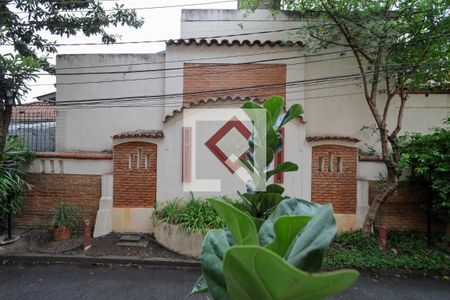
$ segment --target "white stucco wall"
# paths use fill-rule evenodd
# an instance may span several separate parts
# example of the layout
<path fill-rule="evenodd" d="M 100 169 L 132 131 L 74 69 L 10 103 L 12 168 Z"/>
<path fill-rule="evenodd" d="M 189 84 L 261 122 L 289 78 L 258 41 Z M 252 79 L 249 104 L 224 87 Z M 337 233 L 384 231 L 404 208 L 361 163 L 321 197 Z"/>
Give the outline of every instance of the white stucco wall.
<path fill-rule="evenodd" d="M 199 38 L 217 36 L 219 40 L 223 36 L 230 40 L 254 40 L 258 39 L 263 41 L 268 40 L 280 40 L 293 39 L 292 35 L 299 26 L 301 20 L 298 14 L 286 11 L 275 14 L 267 10 L 256 10 L 255 13 L 246 14 L 246 10 L 195 9 L 187 9 L 182 11 L 181 22 L 181 38 Z M 273 32 L 261 33 L 264 31 L 277 31 Z M 237 35 L 227 37 L 227 35 Z"/>
<path fill-rule="evenodd" d="M 162 129 L 161 119 L 163 115 L 163 97 L 147 97 L 164 94 L 164 54 L 97 54 L 75 55 L 57 55 L 57 74 L 72 74 L 57 76 L 57 124 L 57 151 L 100 151 L 111 150 L 112 146 L 111 137 L 115 134 L 125 131 L 137 130 Z M 81 73 L 112 72 L 131 71 L 139 71 L 132 73 L 100 74 L 78 74 Z M 94 100 L 101 99 L 92 106 L 93 102 L 75 102 L 82 100 Z M 89 66 L 103 66 L 107 65 L 110 67 L 82 68 Z M 112 99 L 112 98 L 126 98 L 119 101 Z M 143 97 L 145 98 L 132 99 L 133 97 Z"/>

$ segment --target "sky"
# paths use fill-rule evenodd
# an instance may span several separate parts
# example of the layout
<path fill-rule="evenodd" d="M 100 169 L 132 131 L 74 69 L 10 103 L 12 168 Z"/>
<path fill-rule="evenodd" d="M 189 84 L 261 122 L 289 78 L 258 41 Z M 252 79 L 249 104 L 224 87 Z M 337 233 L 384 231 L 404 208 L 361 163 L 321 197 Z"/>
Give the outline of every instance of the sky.
<path fill-rule="evenodd" d="M 229 1 L 223 0 L 224 3 L 220 3 L 196 5 L 188 5 L 195 4 L 218 2 L 221 0 L 118 0 L 116 1 L 107 1 L 103 2 L 104 8 L 110 8 L 114 7 L 115 3 L 124 4 L 126 8 L 136 8 L 179 5 L 186 5 L 181 7 L 136 10 L 138 15 L 144 18 L 145 24 L 139 29 L 135 29 L 124 27 L 111 28 L 108 32 L 122 35 L 121 41 L 163 40 L 178 38 L 180 37 L 180 24 L 181 10 L 190 8 L 195 9 L 236 9 L 237 5 L 236 1 Z M 162 51 L 165 47 L 165 43 L 151 43 L 147 44 L 103 45 L 85 46 L 62 46 L 58 48 L 58 54 L 64 54 L 103 53 L 150 53 Z M 36 101 L 35 97 L 52 92 L 56 90 L 54 86 L 55 80 L 55 76 L 40 76 L 36 82 L 30 83 L 31 90 L 26 98 L 26 102 Z M 59 43 L 74 43 L 101 42 L 101 36 L 87 37 L 81 35 L 64 38 L 47 34 L 46 37 L 50 40 L 55 40 Z M 51 61 L 54 62 L 54 54 Z"/>

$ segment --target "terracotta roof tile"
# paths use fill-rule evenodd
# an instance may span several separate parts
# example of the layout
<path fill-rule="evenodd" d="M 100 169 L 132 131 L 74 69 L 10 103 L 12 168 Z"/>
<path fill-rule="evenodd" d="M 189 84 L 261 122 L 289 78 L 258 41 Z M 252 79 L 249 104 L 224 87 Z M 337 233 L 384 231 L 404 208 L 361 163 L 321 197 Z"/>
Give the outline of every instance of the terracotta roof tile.
<path fill-rule="evenodd" d="M 13 107 L 12 114 L 12 120 L 18 121 L 22 120 L 31 121 L 56 121 L 56 107 L 53 103 L 44 102 L 38 101 L 40 102 L 34 102 L 21 105 Z"/>
<path fill-rule="evenodd" d="M 263 103 L 265 101 L 258 98 L 254 97 L 227 96 L 225 97 L 217 97 L 211 98 L 195 101 L 190 102 L 185 104 L 179 108 L 175 109 L 164 117 L 163 123 L 167 122 L 168 121 L 176 115 L 182 112 L 183 112 L 183 110 L 203 105 L 207 104 L 225 102 L 244 102 L 251 101 L 259 103 Z M 302 116 L 300 116 L 299 119 L 302 123 L 305 123 Z"/>
<path fill-rule="evenodd" d="M 220 39 L 222 40 L 212 39 L 209 40 L 205 39 L 199 39 L 192 38 L 188 39 L 171 39 L 166 41 L 166 45 L 170 46 L 172 45 L 177 46 L 182 45 L 191 46 L 189 45 L 199 46 L 203 45 L 210 46 L 214 45 L 231 47 L 232 46 L 247 46 L 252 47 L 257 46 L 262 47 L 267 46 L 271 47 L 280 46 L 282 47 L 287 46 L 304 46 L 303 42 L 293 42 L 287 41 L 289 42 L 279 40 L 275 41 L 265 40 L 267 41 L 255 40 L 236 40 Z"/>
<path fill-rule="evenodd" d="M 164 134 L 162 130 L 139 130 L 135 131 L 132 131 L 124 132 L 117 134 L 112 137 L 114 139 L 133 138 L 163 138 Z"/>
<path fill-rule="evenodd" d="M 229 96 L 225 96 L 227 97 L 217 97 L 211 98 L 195 101 L 190 102 L 185 104 L 179 108 L 175 109 L 170 113 L 166 115 L 163 122 L 165 123 L 166 122 L 176 115 L 182 112 L 183 110 L 203 105 L 212 103 L 227 102 L 244 102 L 249 101 L 260 102 L 262 101 L 257 98 L 247 97 L 241 97 L 237 96 L 235 97 Z"/>
<path fill-rule="evenodd" d="M 341 136 L 309 136 L 311 137 L 306 137 L 306 140 L 310 142 L 323 141 L 344 141 L 356 143 L 360 141 L 359 139 L 351 137 Z"/>

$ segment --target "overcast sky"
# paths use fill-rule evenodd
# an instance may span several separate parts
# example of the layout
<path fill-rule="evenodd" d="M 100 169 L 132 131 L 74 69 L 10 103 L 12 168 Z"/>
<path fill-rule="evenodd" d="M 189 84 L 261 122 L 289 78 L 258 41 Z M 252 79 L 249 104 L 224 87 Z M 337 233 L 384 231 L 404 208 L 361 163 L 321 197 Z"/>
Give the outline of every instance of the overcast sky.
<path fill-rule="evenodd" d="M 235 9 L 237 5 L 235 1 L 225 3 L 221 3 L 198 5 L 187 5 L 193 4 L 217 2 L 222 0 L 117 0 L 118 3 L 123 4 L 128 8 L 151 7 L 159 6 L 186 5 L 182 7 L 141 10 L 137 9 L 138 15 L 144 18 L 145 22 L 143 26 L 139 29 L 132 29 L 125 27 L 111 28 L 110 32 L 122 35 L 121 41 L 163 40 L 180 37 L 180 22 L 181 10 L 190 8 L 197 9 L 207 8 L 228 9 Z M 58 53 L 63 54 L 96 53 L 150 53 L 164 50 L 166 44 L 162 43 L 149 43 L 151 44 L 111 45 L 79 46 L 65 46 L 59 47 Z M 32 83 L 31 90 L 26 101 L 35 101 L 37 96 L 55 91 L 54 85 L 55 81 L 55 76 L 41 76 L 36 83 Z M 55 40 L 59 43 L 74 43 L 101 42 L 101 36 L 94 37 L 74 36 L 68 39 L 55 36 L 48 35 L 49 39 Z M 107 1 L 103 3 L 105 8 L 113 8 L 115 1 Z"/>

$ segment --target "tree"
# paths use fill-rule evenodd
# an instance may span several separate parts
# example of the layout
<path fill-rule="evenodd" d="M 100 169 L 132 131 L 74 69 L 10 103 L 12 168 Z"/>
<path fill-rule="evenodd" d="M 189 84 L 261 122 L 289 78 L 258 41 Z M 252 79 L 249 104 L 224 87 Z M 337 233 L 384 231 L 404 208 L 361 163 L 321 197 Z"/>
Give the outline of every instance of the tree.
<path fill-rule="evenodd" d="M 404 144 L 402 150 L 400 163 L 405 165 L 405 167 L 410 167 L 412 171 L 412 178 L 413 182 L 417 180 L 424 183 L 430 188 L 434 195 L 432 206 L 432 212 L 440 219 L 446 222 L 450 222 L 450 130 L 448 126 L 450 123 L 449 119 L 446 127 L 440 128 L 435 128 L 430 134 L 420 134 L 406 135 Z"/>
<path fill-rule="evenodd" d="M 299 33 L 308 48 L 317 50 L 333 47 L 348 48 L 352 54 L 358 67 L 361 78 L 364 95 L 363 99 L 367 104 L 374 119 L 381 142 L 381 156 L 387 168 L 387 177 L 383 187 L 370 206 L 362 229 L 366 235 L 370 234 L 375 217 L 380 207 L 397 189 L 401 170 L 398 166 L 400 158 L 399 133 L 402 128 L 402 121 L 406 104 L 412 89 L 448 89 L 450 80 L 448 69 L 449 48 L 448 35 L 450 6 L 448 0 L 283 0 L 284 8 L 297 11 L 303 14 L 305 25 L 299 28 Z M 244 8 L 256 9 L 260 0 L 248 0 L 243 3 Z M 394 109 L 395 101 L 399 108 L 392 123 L 388 124 L 388 116 Z"/>
<path fill-rule="evenodd" d="M 1 48 L 12 47 L 11 53 L 0 57 L 0 154 L 4 149 L 13 106 L 21 104 L 21 99 L 29 90 L 27 83 L 36 78 L 36 71 L 43 70 L 53 74 L 54 70 L 49 61 L 49 55 L 57 52 L 57 42 L 45 39 L 41 34 L 45 32 L 66 37 L 73 36 L 80 32 L 86 36 L 101 35 L 102 42 L 106 44 L 113 44 L 120 37 L 107 32 L 108 26 L 129 26 L 137 29 L 143 25 L 143 20 L 139 18 L 133 9 L 125 9 L 123 5 L 116 5 L 112 11 L 105 10 L 100 2 L 95 0 L 0 0 L 0 44 Z"/>

